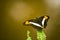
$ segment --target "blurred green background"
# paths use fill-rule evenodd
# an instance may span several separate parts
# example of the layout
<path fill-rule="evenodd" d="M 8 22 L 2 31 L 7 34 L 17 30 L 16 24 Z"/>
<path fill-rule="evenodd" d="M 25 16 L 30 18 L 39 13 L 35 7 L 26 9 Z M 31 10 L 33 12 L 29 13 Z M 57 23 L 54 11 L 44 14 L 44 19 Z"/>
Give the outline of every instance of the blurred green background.
<path fill-rule="evenodd" d="M 29 35 L 31 36 L 33 40 L 37 40 L 36 37 L 36 31 L 38 31 L 31 26 L 24 26 L 23 23 L 25 20 L 31 19 L 42 16 L 43 15 L 49 15 L 50 16 L 50 20 L 49 21 L 46 29 L 44 29 L 45 32 L 47 36 L 47 40 L 60 40 L 60 5 L 57 5 L 60 4 L 60 3 L 57 3 L 59 2 L 59 1 L 56 3 L 55 4 L 56 0 L 54 3 L 54 1 L 40 0 L 1 0 L 0 3 L 1 15 L 0 13 L 1 18 L 0 21 L 1 19 L 0 33 L 0 40 L 26 40 L 27 36 L 27 34 L 26 36 L 27 32 L 26 34 L 27 30 L 30 30 L 31 34 Z"/>

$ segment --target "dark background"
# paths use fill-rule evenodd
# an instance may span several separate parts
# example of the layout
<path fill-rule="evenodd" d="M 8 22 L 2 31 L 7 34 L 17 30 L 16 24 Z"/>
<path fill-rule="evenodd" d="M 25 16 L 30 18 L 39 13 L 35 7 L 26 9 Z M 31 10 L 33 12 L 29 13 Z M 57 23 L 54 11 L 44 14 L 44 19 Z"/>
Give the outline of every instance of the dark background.
<path fill-rule="evenodd" d="M 60 40 L 60 4 L 59 6 L 60 2 L 59 4 L 60 1 L 52 1 L 48 0 L 50 1 L 44 0 L 1 0 L 0 3 L 1 14 L 0 15 L 1 19 L 0 20 L 1 20 L 0 24 L 1 22 L 0 31 L 0 40 L 26 40 L 27 36 L 26 35 L 27 30 L 30 30 L 31 34 L 30 34 L 33 40 L 36 40 L 36 32 L 37 30 L 30 26 L 24 26 L 22 23 L 26 20 L 31 19 L 42 16 L 43 15 L 49 15 L 50 16 L 50 20 L 49 21 L 46 29 L 44 29 L 45 32 L 47 36 L 47 40 Z"/>

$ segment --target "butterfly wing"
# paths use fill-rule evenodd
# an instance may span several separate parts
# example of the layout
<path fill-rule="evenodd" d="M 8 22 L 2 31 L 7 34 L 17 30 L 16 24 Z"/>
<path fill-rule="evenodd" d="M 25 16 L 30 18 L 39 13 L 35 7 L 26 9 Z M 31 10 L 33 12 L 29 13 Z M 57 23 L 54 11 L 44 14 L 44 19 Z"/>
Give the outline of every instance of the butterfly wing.
<path fill-rule="evenodd" d="M 41 17 L 34 19 L 28 20 L 23 23 L 26 25 L 30 25 L 42 28 L 45 28 L 47 26 L 47 22 L 49 18 L 49 16 L 41 16 Z"/>
<path fill-rule="evenodd" d="M 50 16 L 41 16 L 39 19 L 39 24 L 43 26 L 42 27 L 46 28 L 49 17 Z"/>

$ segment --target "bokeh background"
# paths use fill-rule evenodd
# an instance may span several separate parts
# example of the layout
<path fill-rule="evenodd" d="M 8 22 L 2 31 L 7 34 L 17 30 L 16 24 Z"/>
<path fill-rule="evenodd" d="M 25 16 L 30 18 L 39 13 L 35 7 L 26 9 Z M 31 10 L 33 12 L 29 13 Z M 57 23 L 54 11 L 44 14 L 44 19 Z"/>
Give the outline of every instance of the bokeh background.
<path fill-rule="evenodd" d="M 36 31 L 38 31 L 31 26 L 24 26 L 23 23 L 25 20 L 31 19 L 45 15 L 49 15 L 50 17 L 50 19 L 47 26 L 44 30 L 46 35 L 47 35 L 47 40 L 60 40 L 60 0 L 2 0 L 0 1 L 0 5 L 1 13 L 0 11 L 1 15 L 0 13 L 1 20 L 0 18 L 1 22 L 0 23 L 1 23 L 0 30 L 0 40 L 26 40 L 27 36 L 26 34 L 28 29 L 29 31 L 30 29 L 31 34 L 30 32 L 30 36 L 31 36 L 33 40 L 37 40 L 36 37 Z"/>

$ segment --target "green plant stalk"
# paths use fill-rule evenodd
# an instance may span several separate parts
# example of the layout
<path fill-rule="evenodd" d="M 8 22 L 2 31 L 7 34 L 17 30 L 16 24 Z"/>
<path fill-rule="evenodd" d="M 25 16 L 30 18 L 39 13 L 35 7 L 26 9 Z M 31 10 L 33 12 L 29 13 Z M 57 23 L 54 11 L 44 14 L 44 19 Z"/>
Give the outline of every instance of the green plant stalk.
<path fill-rule="evenodd" d="M 46 36 L 43 30 L 37 30 L 37 40 L 46 40 Z"/>
<path fill-rule="evenodd" d="M 46 40 L 46 36 L 43 30 L 37 30 L 37 40 Z M 30 36 L 29 37 L 30 31 L 28 29 L 27 34 L 27 40 L 32 40 Z"/>
<path fill-rule="evenodd" d="M 27 40 L 32 40 L 30 36 L 29 37 L 30 31 L 28 29 L 27 34 Z"/>

